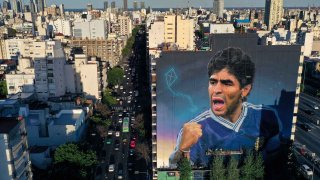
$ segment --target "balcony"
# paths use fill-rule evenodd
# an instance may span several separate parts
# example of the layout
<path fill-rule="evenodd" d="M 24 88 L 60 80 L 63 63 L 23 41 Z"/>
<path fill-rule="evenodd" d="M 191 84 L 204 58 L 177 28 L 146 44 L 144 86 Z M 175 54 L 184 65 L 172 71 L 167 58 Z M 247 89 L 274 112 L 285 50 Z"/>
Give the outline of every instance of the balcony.
<path fill-rule="evenodd" d="M 156 126 L 157 124 L 156 120 L 153 118 L 152 121 L 152 126 Z"/>
<path fill-rule="evenodd" d="M 157 131 L 156 130 L 152 130 L 152 135 L 156 135 L 157 133 Z"/>

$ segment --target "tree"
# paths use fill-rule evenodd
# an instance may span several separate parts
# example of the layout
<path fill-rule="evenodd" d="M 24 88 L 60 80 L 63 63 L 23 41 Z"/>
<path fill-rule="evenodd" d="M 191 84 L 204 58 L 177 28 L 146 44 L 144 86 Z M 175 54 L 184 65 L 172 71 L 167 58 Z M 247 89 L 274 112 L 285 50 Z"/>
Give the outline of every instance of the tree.
<path fill-rule="evenodd" d="M 108 106 L 111 106 L 116 104 L 117 102 L 117 100 L 112 96 L 111 91 L 111 90 L 107 88 L 103 93 L 102 102 Z"/>
<path fill-rule="evenodd" d="M 106 104 L 98 103 L 97 103 L 95 107 L 95 109 L 99 115 L 100 114 L 103 118 L 108 118 L 111 113 L 111 112 L 109 108 Z"/>
<path fill-rule="evenodd" d="M 107 72 L 107 77 L 108 83 L 112 85 L 112 86 L 120 84 L 123 80 L 124 79 L 123 75 L 124 77 L 124 73 L 123 69 L 120 68 L 120 67 L 116 67 L 112 69 Z"/>
<path fill-rule="evenodd" d="M 56 174 L 54 174 L 58 177 L 63 177 L 68 179 L 72 178 L 73 179 L 86 179 L 88 176 L 91 168 L 95 166 L 98 163 L 97 158 L 95 152 L 89 150 L 85 152 L 81 150 L 80 149 L 78 145 L 74 144 L 70 143 L 72 144 L 66 144 L 59 146 L 56 150 L 54 154 L 54 160 L 55 170 Z"/>
<path fill-rule="evenodd" d="M 256 168 L 255 166 L 254 155 L 252 151 L 249 151 L 247 155 L 244 160 L 244 163 L 241 169 L 241 171 L 242 179 L 247 180 L 255 179 L 255 172 Z"/>
<path fill-rule="evenodd" d="M 148 143 L 143 142 L 145 143 L 137 143 L 136 147 L 135 148 L 137 152 L 141 155 L 141 159 L 142 157 L 146 162 L 147 165 L 150 160 L 150 150 L 147 144 Z"/>
<path fill-rule="evenodd" d="M 192 174 L 192 168 L 190 163 L 188 159 L 185 157 L 186 158 L 182 158 L 178 163 L 178 168 L 180 172 L 180 179 L 183 180 L 191 180 Z"/>
<path fill-rule="evenodd" d="M 263 179 L 264 175 L 264 167 L 263 163 L 264 163 L 263 157 L 261 152 L 260 152 L 256 154 L 255 157 L 255 179 Z"/>
<path fill-rule="evenodd" d="M 0 81 L 0 98 L 5 98 L 7 95 L 8 94 L 7 90 L 7 86 L 6 81 Z"/>
<path fill-rule="evenodd" d="M 240 175 L 240 170 L 238 168 L 238 160 L 236 158 L 232 157 L 231 157 L 228 164 L 227 169 L 227 180 L 232 180 L 239 179 Z"/>
<path fill-rule="evenodd" d="M 224 160 L 222 156 L 218 156 L 218 155 L 214 157 L 212 164 L 212 170 L 210 176 L 210 180 L 222 180 L 226 179 L 225 172 L 226 174 L 226 170 L 224 164 Z"/>

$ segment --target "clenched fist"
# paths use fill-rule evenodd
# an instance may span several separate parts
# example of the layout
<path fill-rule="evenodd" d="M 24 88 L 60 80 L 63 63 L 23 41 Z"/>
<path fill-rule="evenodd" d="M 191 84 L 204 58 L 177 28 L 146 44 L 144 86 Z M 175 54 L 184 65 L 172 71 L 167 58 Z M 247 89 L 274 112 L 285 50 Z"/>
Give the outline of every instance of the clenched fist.
<path fill-rule="evenodd" d="M 198 139 L 202 136 L 202 132 L 201 125 L 195 122 L 190 122 L 192 123 L 188 123 L 184 124 L 182 132 L 182 137 L 180 142 L 179 149 L 183 151 L 188 151 L 193 145 L 197 143 Z"/>

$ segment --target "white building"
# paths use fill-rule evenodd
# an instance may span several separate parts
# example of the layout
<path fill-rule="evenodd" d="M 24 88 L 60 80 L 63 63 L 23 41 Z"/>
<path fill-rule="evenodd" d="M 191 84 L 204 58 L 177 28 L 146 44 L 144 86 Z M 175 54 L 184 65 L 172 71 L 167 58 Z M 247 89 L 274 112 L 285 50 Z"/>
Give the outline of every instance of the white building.
<path fill-rule="evenodd" d="M 195 46 L 195 36 L 194 31 L 195 33 L 194 19 L 190 19 L 183 16 L 177 16 L 176 38 L 176 44 L 177 44 L 179 49 L 182 50 L 193 50 Z"/>
<path fill-rule="evenodd" d="M 34 84 L 35 75 L 33 74 L 6 74 L 6 78 L 7 88 L 8 95 L 19 93 L 34 93 L 35 89 Z"/>
<path fill-rule="evenodd" d="M 165 42 L 164 37 L 164 21 L 153 21 L 155 22 L 151 23 L 148 31 L 148 38 L 149 48 L 157 48 L 162 44 Z"/>
<path fill-rule="evenodd" d="M 62 34 L 65 36 L 72 36 L 72 24 L 70 20 L 63 19 L 59 18 L 60 19 L 56 19 L 55 21 L 49 23 L 53 26 L 53 30 L 55 34 L 61 33 Z"/>
<path fill-rule="evenodd" d="M 120 33 L 119 35 L 125 36 L 129 37 L 131 35 L 132 31 L 132 22 L 130 18 L 131 17 L 125 16 L 119 16 L 118 19 L 118 23 L 120 26 Z"/>
<path fill-rule="evenodd" d="M 224 0 L 214 0 L 213 4 L 214 10 L 214 12 L 217 16 L 222 18 L 223 16 L 224 4 Z"/>
<path fill-rule="evenodd" d="M 28 146 L 25 127 L 25 123 L 23 119 L 19 119 L 14 117 L 9 117 L 3 118 L 3 116 L 0 120 L 0 166 L 1 164 L 0 173 L 0 179 L 3 180 L 22 179 L 27 180 L 31 180 L 33 176 L 31 170 L 31 162 L 29 159 Z"/>
<path fill-rule="evenodd" d="M 76 54 L 74 64 L 69 64 L 65 65 L 64 69 L 66 76 L 66 86 L 67 92 L 74 93 L 83 93 L 86 98 L 93 99 L 101 99 L 103 89 L 106 87 L 106 68 L 99 68 L 102 62 L 96 61 L 93 57 L 90 62 L 85 54 Z"/>
<path fill-rule="evenodd" d="M 85 124 L 85 113 L 82 109 L 70 110 L 62 110 L 57 114 L 53 116 L 50 116 L 48 110 L 43 109 L 41 110 L 31 110 L 27 113 L 26 122 L 26 127 L 28 134 L 28 141 L 30 147 L 35 146 L 58 146 L 62 144 L 65 144 L 69 142 L 79 142 L 84 134 L 86 125 Z"/>
<path fill-rule="evenodd" d="M 93 39 L 98 39 L 98 38 L 102 39 L 106 39 L 107 35 L 107 28 L 105 20 L 94 20 L 86 21 L 88 20 L 85 20 L 81 21 L 76 21 L 74 22 L 73 33 L 74 37 L 79 38 L 81 38 L 86 39 L 84 38 Z"/>
<path fill-rule="evenodd" d="M 297 42 L 299 44 L 304 45 L 304 51 L 303 55 L 309 57 L 311 56 L 312 49 L 313 43 L 313 32 L 300 32 L 298 33 Z"/>
<path fill-rule="evenodd" d="M 210 24 L 210 34 L 228 33 L 234 33 L 235 31 L 233 24 Z"/>

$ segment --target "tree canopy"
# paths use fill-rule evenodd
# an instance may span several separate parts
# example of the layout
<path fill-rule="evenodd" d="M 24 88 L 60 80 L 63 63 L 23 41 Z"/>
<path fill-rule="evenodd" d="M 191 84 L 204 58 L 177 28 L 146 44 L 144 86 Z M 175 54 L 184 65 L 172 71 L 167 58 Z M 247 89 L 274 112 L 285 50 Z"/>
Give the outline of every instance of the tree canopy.
<path fill-rule="evenodd" d="M 0 98 L 5 98 L 7 95 L 8 94 L 7 90 L 7 86 L 6 81 L 0 81 Z"/>
<path fill-rule="evenodd" d="M 53 162 L 56 168 L 55 167 L 56 176 L 60 177 L 62 176 L 76 178 L 85 179 L 88 175 L 90 171 L 90 169 L 98 163 L 97 158 L 95 152 L 91 151 L 92 150 L 84 151 L 80 150 L 79 146 L 71 143 L 72 144 L 66 144 L 59 146 L 56 150 L 54 154 L 54 162 Z M 79 173 L 70 173 L 75 171 Z M 63 174 L 66 173 L 68 174 Z"/>
<path fill-rule="evenodd" d="M 191 180 L 192 174 L 192 168 L 190 163 L 188 159 L 186 158 L 184 158 L 180 160 L 178 164 L 178 168 L 180 172 L 180 179 L 183 180 Z"/>
<path fill-rule="evenodd" d="M 117 102 L 116 98 L 113 97 L 110 88 L 109 90 L 108 88 L 104 90 L 102 100 L 103 103 L 109 106 L 115 105 Z"/>
<path fill-rule="evenodd" d="M 124 77 L 124 70 L 119 67 L 115 67 L 113 68 L 107 72 L 107 77 L 108 83 L 112 85 L 112 86 L 120 84 L 123 80 L 124 79 L 123 75 Z"/>

